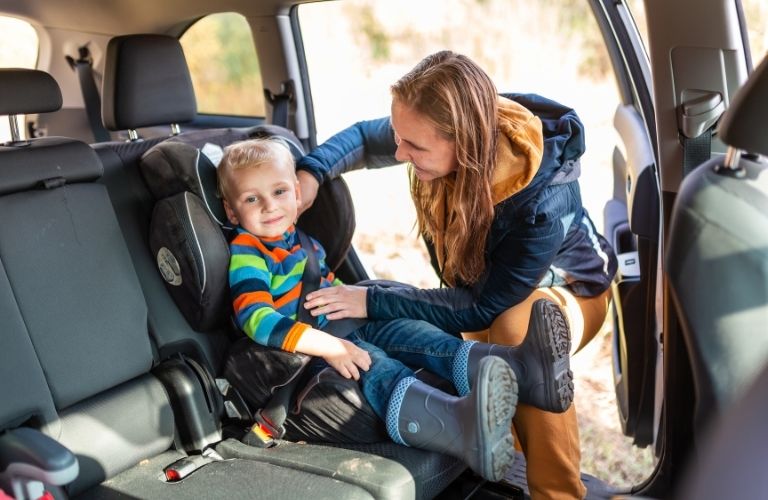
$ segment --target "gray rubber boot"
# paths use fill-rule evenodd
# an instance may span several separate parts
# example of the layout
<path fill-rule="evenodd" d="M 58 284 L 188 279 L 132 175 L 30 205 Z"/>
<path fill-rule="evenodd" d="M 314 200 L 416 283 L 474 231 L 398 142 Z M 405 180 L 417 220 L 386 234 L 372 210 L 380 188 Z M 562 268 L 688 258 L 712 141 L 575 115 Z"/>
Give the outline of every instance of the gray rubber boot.
<path fill-rule="evenodd" d="M 395 442 L 413 447 L 444 453 L 463 460 L 475 473 L 490 481 L 499 481 L 514 461 L 514 439 L 511 432 L 511 425 L 517 402 L 517 390 L 515 375 L 506 362 L 494 356 L 488 356 L 480 362 L 475 386 L 469 394 L 463 397 L 452 396 L 413 378 L 400 381 L 409 383 L 401 399 L 395 390 L 387 414 L 387 430 Z"/>
<path fill-rule="evenodd" d="M 534 302 L 527 334 L 522 344 L 516 347 L 479 343 L 473 344 L 469 351 L 468 360 L 469 381 L 475 381 L 482 358 L 489 355 L 499 356 L 509 363 L 517 377 L 519 396 L 519 401 L 547 411 L 560 413 L 568 409 L 572 403 L 574 394 L 573 375 L 570 369 L 570 332 L 566 318 L 558 305 L 545 299 L 541 299 Z"/>

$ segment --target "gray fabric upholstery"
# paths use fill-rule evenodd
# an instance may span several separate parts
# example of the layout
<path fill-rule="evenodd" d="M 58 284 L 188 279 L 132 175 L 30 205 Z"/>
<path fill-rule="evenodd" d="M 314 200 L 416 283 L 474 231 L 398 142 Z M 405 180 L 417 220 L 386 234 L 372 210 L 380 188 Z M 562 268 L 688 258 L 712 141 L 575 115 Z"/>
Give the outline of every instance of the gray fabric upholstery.
<path fill-rule="evenodd" d="M 104 187 L 96 184 L 74 184 L 47 190 L 38 190 L 12 194 L 0 198 L 0 213 L 5 214 L 0 230 L 0 258 L 6 266 L 9 279 L 37 353 L 45 370 L 57 408 L 61 409 L 148 371 L 152 364 L 152 354 L 147 334 L 146 307 L 132 264 Z"/>
<path fill-rule="evenodd" d="M 432 498 L 442 491 L 448 484 L 467 467 L 459 461 L 448 456 L 386 442 L 371 444 L 331 446 L 282 442 L 276 448 L 262 449 L 249 447 L 238 441 L 225 440 L 216 448 L 222 456 L 228 458 L 249 458 L 323 475 L 330 475 L 344 481 L 361 486 L 379 499 L 414 498 L 419 499 Z"/>
<path fill-rule="evenodd" d="M 37 420 L 39 424 L 47 424 L 56 418 L 55 408 L 40 364 L 31 341 L 27 334 L 26 327 L 6 274 L 5 268 L 0 260 L 0 318 L 2 318 L 2 342 L 0 350 L 3 360 L 0 366 L 0 430 L 14 427 L 30 420 Z"/>
<path fill-rule="evenodd" d="M 161 383 L 152 375 L 145 375 L 88 399 L 62 412 L 60 416 L 61 432 L 55 437 L 77 455 L 80 466 L 80 473 L 77 479 L 69 488 L 70 494 L 74 495 L 136 465 L 146 458 L 160 454 L 172 446 L 174 435 L 174 415 L 168 403 L 168 397 Z"/>
<path fill-rule="evenodd" d="M 766 56 L 747 81 L 734 97 L 728 110 L 722 118 L 718 128 L 718 136 L 728 145 L 747 151 L 764 155 L 768 155 L 768 139 L 765 132 L 766 121 L 768 117 L 768 56 Z"/>
<path fill-rule="evenodd" d="M 48 73 L 39 70 L 8 68 L 0 68 L 0 96 L 4 96 L 0 101 L 0 115 L 29 114 L 51 112 L 58 110 L 62 104 L 62 96 L 57 83 Z"/>
<path fill-rule="evenodd" d="M 729 499 L 734 500 L 763 498 L 768 490 L 768 476 L 765 472 L 765 466 L 768 461 L 768 435 L 765 431 L 765 423 L 768 418 L 768 364 L 742 397 L 728 408 L 724 414 L 720 417 L 700 448 L 700 452 L 689 466 L 689 470 L 677 493 L 670 497 L 682 500 L 717 499 Z"/>
<path fill-rule="evenodd" d="M 666 263 L 674 296 L 677 303 L 692 361 L 698 396 L 697 421 L 704 425 L 710 415 L 720 411 L 742 392 L 768 358 L 768 339 L 765 334 L 768 323 L 768 193 L 768 170 L 766 166 L 742 159 L 746 174 L 743 178 L 716 173 L 715 166 L 722 160 L 714 159 L 686 176 L 677 199 L 672 219 Z"/>
<path fill-rule="evenodd" d="M 136 129 L 141 127 L 192 121 L 197 113 L 194 91 L 180 42 L 175 38 L 163 35 L 127 35 L 110 39 L 107 50 L 102 97 L 102 116 L 104 124 L 109 130 Z"/>
<path fill-rule="evenodd" d="M 368 491 L 374 498 L 381 499 L 415 498 L 416 490 L 414 479 L 405 467 L 395 461 L 372 454 L 353 451 L 341 448 L 332 448 L 310 444 L 302 445 L 287 442 L 270 449 L 260 449 L 247 446 L 240 442 L 228 439 L 217 446 L 217 450 L 224 458 L 253 458 L 277 465 L 281 465 L 325 476 L 330 476 L 359 486 Z"/>
<path fill-rule="evenodd" d="M 232 460 L 210 463 L 177 484 L 167 485 L 157 479 L 164 467 L 180 457 L 171 452 L 154 458 L 111 479 L 82 495 L 78 499 L 96 500 L 155 499 L 213 499 L 300 500 L 312 498 L 342 500 L 367 500 L 373 498 L 363 489 L 354 485 L 344 483 L 336 479 L 293 470 L 266 463 L 244 460 Z"/>
<path fill-rule="evenodd" d="M 103 172 L 102 166 L 93 150 L 83 143 L 59 137 L 52 137 L 33 141 L 19 145 L 0 146 L 0 195 L 40 187 L 42 182 L 59 178 L 69 183 L 92 181 L 101 176 Z M 61 163 L 66 163 L 67 167 L 63 168 Z"/>

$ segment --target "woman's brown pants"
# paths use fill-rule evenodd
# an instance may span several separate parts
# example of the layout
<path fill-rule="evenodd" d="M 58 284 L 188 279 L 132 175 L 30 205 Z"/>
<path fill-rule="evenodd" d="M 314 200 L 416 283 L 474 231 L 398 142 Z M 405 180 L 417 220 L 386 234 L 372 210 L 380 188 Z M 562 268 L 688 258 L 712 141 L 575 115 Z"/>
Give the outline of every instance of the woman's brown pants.
<path fill-rule="evenodd" d="M 580 478 L 580 443 L 575 404 L 563 413 L 550 413 L 531 406 L 520 404 L 517 409 L 513 424 L 516 442 L 527 459 L 527 481 L 532 500 L 555 499 L 583 499 L 587 491 Z M 610 289 L 597 297 L 577 297 L 564 288 L 537 288 L 526 300 L 502 313 L 493 323 L 488 330 L 463 334 L 466 339 L 508 345 L 519 345 L 526 336 L 532 305 L 538 299 L 544 298 L 559 304 L 569 321 L 572 343 L 571 354 L 576 353 L 598 333 L 605 319 L 610 299 Z"/>

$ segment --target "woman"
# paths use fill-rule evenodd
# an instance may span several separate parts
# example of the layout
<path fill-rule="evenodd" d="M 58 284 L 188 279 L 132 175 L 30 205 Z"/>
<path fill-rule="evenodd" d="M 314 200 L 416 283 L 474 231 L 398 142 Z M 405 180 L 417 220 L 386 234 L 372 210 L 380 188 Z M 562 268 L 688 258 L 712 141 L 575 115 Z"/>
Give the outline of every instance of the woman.
<path fill-rule="evenodd" d="M 297 166 L 303 196 L 312 202 L 320 182 L 361 166 L 376 167 L 408 162 L 419 229 L 428 243 L 436 270 L 447 287 L 433 290 L 390 287 L 334 287 L 309 294 L 305 305 L 315 314 L 326 314 L 330 320 L 352 317 L 378 319 L 408 318 L 426 320 L 449 332 L 492 343 L 520 345 L 531 323 L 549 324 L 532 305 L 543 297 L 562 307 L 568 320 L 574 353 L 596 335 L 607 313 L 610 284 L 617 266 L 615 256 L 582 207 L 578 181 L 580 157 L 584 151 L 583 126 L 573 110 L 533 94 L 500 97 L 488 75 L 469 58 L 445 50 L 427 57 L 392 86 L 391 118 L 360 122 L 336 135 L 301 160 Z M 580 450 L 575 408 L 559 414 L 520 405 L 513 424 L 528 465 L 528 484 L 532 498 L 582 498 L 586 492 L 580 478 Z"/>

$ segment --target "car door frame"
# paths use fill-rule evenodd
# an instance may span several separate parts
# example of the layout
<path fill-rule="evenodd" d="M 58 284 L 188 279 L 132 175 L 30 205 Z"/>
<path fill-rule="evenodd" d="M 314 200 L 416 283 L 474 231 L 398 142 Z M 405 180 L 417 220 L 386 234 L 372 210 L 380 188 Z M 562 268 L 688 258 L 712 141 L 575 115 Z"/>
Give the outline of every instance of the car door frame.
<path fill-rule="evenodd" d="M 683 95 L 685 89 L 703 89 L 721 92 L 726 109 L 730 99 L 752 70 L 743 12 L 740 0 L 681 0 L 674 2 L 663 0 L 644 0 L 647 21 L 650 73 L 651 79 L 645 82 L 646 90 L 652 99 L 653 114 L 640 107 L 656 160 L 660 193 L 660 232 L 656 283 L 655 310 L 659 348 L 656 383 L 654 441 L 658 462 L 653 474 L 643 483 L 634 488 L 633 492 L 650 496 L 663 496 L 673 491 L 693 451 L 693 436 L 694 382 L 688 352 L 671 299 L 662 258 L 668 233 L 670 216 L 683 175 L 684 148 L 681 134 Z M 597 19 L 607 28 L 603 32 L 608 47 L 613 46 L 612 58 L 621 89 L 622 78 L 630 80 L 635 86 L 642 81 L 637 72 L 637 45 L 632 45 L 630 35 L 635 27 L 628 27 L 628 18 L 620 12 L 627 8 L 622 1 L 591 0 Z M 711 154 L 723 153 L 725 148 L 715 137 L 711 145 Z M 706 27 L 695 30 L 679 30 L 679 22 Z"/>

